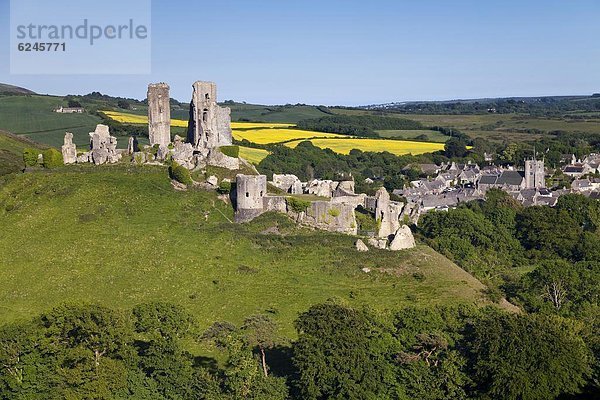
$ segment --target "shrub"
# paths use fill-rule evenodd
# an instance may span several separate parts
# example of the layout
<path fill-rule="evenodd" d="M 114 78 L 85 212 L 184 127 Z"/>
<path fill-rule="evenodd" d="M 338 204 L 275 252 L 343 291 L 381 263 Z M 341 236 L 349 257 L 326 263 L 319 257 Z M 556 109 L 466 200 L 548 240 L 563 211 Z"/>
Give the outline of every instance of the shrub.
<path fill-rule="evenodd" d="M 219 194 L 228 194 L 231 192 L 232 184 L 231 182 L 225 181 L 221 181 L 217 190 Z"/>
<path fill-rule="evenodd" d="M 191 176 L 190 171 L 186 168 L 180 165 L 173 161 L 169 169 L 169 174 L 171 178 L 183 184 L 188 185 L 192 185 L 193 182 Z"/>
<path fill-rule="evenodd" d="M 62 153 L 57 150 L 53 148 L 48 149 L 42 152 L 43 158 L 43 167 L 50 169 L 59 167 L 63 165 L 63 160 Z"/>
<path fill-rule="evenodd" d="M 23 152 L 23 159 L 25 166 L 36 166 L 38 163 L 38 157 L 40 153 L 38 150 L 30 148 L 26 148 Z"/>
<path fill-rule="evenodd" d="M 239 158 L 239 146 L 221 146 L 219 149 L 224 155 L 235 158 Z"/>
<path fill-rule="evenodd" d="M 288 197 L 290 198 L 287 198 L 287 203 L 290 208 L 295 212 L 298 213 L 306 211 L 308 207 L 312 204 L 308 201 L 292 197 Z"/>
<path fill-rule="evenodd" d="M 328 214 L 332 217 L 338 217 L 340 214 L 340 210 L 336 208 L 333 208 L 328 210 Z"/>

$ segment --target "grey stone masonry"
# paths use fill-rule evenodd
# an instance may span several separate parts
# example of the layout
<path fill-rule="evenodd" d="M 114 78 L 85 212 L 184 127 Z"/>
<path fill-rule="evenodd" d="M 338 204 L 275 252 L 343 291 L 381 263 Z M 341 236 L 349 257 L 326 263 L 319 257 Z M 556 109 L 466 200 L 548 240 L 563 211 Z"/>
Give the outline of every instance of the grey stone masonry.
<path fill-rule="evenodd" d="M 170 124 L 171 120 L 170 111 L 170 101 L 169 86 L 165 83 L 149 84 L 147 93 L 148 103 L 149 142 L 152 147 L 156 144 L 166 146 L 171 142 L 170 133 Z"/>
<path fill-rule="evenodd" d="M 61 149 L 63 158 L 64 164 L 72 164 L 77 162 L 77 153 L 76 146 L 73 142 L 73 133 L 67 132 L 64 138 L 64 143 Z"/>
<path fill-rule="evenodd" d="M 265 175 L 248 175 L 238 174 L 236 177 L 236 197 L 237 197 L 235 217 L 235 222 L 248 222 L 264 212 L 264 198 L 267 193 L 267 180 Z"/>
<path fill-rule="evenodd" d="M 217 103 L 217 95 L 216 84 L 212 82 L 197 81 L 193 85 L 193 93 L 190 108 L 190 117 L 188 127 L 188 141 L 196 150 L 211 149 L 218 147 L 232 144 L 232 135 L 231 126 L 230 109 L 221 107 Z"/>

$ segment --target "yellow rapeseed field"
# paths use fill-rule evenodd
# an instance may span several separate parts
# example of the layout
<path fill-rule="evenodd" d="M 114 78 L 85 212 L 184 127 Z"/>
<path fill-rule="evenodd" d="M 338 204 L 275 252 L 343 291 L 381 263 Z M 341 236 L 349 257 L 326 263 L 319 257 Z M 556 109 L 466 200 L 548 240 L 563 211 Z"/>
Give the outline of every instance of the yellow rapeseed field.
<path fill-rule="evenodd" d="M 258 164 L 266 157 L 270 154 L 267 150 L 251 148 L 247 147 L 239 146 L 239 156 L 253 164 Z"/>
<path fill-rule="evenodd" d="M 381 152 L 386 151 L 396 155 L 402 155 L 411 154 L 415 155 L 432 152 L 444 149 L 444 143 L 421 142 L 393 140 L 368 139 L 352 138 L 346 138 L 344 139 L 311 139 L 310 141 L 316 146 L 322 148 L 329 148 L 334 151 L 341 154 L 349 154 L 350 150 L 355 149 L 371 152 Z M 290 142 L 285 145 L 293 148 L 297 146 L 302 140 Z"/>
<path fill-rule="evenodd" d="M 139 115 L 127 113 L 111 111 L 100 111 L 108 117 L 118 122 L 129 124 L 148 124 L 148 117 L 145 115 Z M 171 119 L 171 126 L 176 127 L 188 127 L 188 121 L 186 120 Z"/>
<path fill-rule="evenodd" d="M 148 124 L 148 117 L 145 115 L 140 115 L 114 111 L 100 111 L 110 118 L 118 122 L 129 124 Z M 282 128 L 287 128 L 294 127 L 294 124 L 284 123 L 267 123 L 245 122 L 232 122 L 231 126 L 233 130 L 240 129 L 259 129 Z M 171 119 L 171 126 L 176 127 L 188 127 L 188 120 Z"/>
<path fill-rule="evenodd" d="M 231 122 L 231 126 L 233 130 L 238 129 L 257 129 L 280 128 L 290 128 L 295 126 L 294 124 L 284 123 L 268 123 L 246 122 Z"/>
<path fill-rule="evenodd" d="M 342 135 L 318 132 L 293 129 L 277 129 L 272 128 L 270 129 L 235 130 L 233 132 L 233 137 L 237 140 L 247 140 L 254 143 L 261 144 L 279 143 L 292 140 L 313 138 L 317 137 L 322 138 L 327 138 L 346 137 Z"/>

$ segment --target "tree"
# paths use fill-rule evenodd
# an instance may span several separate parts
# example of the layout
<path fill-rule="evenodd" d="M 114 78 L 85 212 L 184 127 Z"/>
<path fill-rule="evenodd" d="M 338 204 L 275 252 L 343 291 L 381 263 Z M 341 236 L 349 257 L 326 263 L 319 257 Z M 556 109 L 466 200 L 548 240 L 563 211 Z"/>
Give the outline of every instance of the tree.
<path fill-rule="evenodd" d="M 81 108 L 82 106 L 80 102 L 78 101 L 73 99 L 69 99 L 68 102 L 68 107 L 71 108 Z"/>
<path fill-rule="evenodd" d="M 368 311 L 356 310 L 340 305 L 328 303 L 314 306 L 300 316 L 295 323 L 299 336 L 294 346 L 293 362 L 298 370 L 297 386 L 303 399 L 361 399 L 370 398 L 385 399 L 389 398 L 394 386 L 393 368 L 385 352 L 391 350 L 383 343 L 389 338 L 380 325 Z"/>
<path fill-rule="evenodd" d="M 450 138 L 445 144 L 444 148 L 445 156 L 449 158 L 460 158 L 465 157 L 468 152 L 466 147 L 466 143 L 461 139 L 455 138 Z"/>
<path fill-rule="evenodd" d="M 271 318 L 265 315 L 254 315 L 246 319 L 241 329 L 245 332 L 248 343 L 252 347 L 257 346 L 261 354 L 261 362 L 264 375 L 266 378 L 268 375 L 267 364 L 266 359 L 265 350 L 273 348 L 277 342 L 277 327 Z"/>
<path fill-rule="evenodd" d="M 124 100 L 119 100 L 117 104 L 117 105 L 119 108 L 129 110 L 131 107 L 130 103 L 128 101 Z"/>
<path fill-rule="evenodd" d="M 474 376 L 480 392 L 491 398 L 514 400 L 540 400 L 553 399 L 562 394 L 574 394 L 580 391 L 590 373 L 590 353 L 581 336 L 582 324 L 554 316 L 550 317 L 538 315 L 516 315 L 494 312 L 489 312 L 473 324 L 471 335 L 467 342 L 472 359 Z"/>
<path fill-rule="evenodd" d="M 194 330 L 196 323 L 193 316 L 180 306 L 168 303 L 160 302 L 152 302 L 138 305 L 133 310 L 133 314 L 136 318 L 135 325 L 137 332 L 145 333 L 149 333 L 156 337 L 167 339 L 184 338 Z"/>

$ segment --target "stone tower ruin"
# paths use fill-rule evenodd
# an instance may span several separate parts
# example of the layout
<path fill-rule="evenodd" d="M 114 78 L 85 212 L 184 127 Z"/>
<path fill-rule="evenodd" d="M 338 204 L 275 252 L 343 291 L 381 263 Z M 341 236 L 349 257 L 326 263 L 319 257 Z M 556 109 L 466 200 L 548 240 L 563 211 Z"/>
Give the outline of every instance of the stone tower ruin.
<path fill-rule="evenodd" d="M 265 175 L 243 175 L 241 174 L 236 176 L 236 191 L 237 203 L 235 217 L 235 222 L 245 222 L 253 219 L 264 212 L 264 198 L 267 193 L 267 180 Z"/>
<path fill-rule="evenodd" d="M 534 159 L 525 161 L 525 189 L 530 189 L 545 188 L 545 177 L 544 160 L 538 160 Z"/>
<path fill-rule="evenodd" d="M 209 149 L 232 144 L 232 135 L 231 126 L 230 109 L 221 107 L 217 103 L 217 95 L 216 84 L 212 82 L 197 81 L 193 85 L 193 92 L 190 110 L 190 118 L 188 126 L 188 141 L 197 150 Z"/>
<path fill-rule="evenodd" d="M 150 145 L 154 146 L 155 144 L 167 146 L 171 142 L 170 131 L 170 101 L 169 86 L 165 83 L 149 84 L 147 93 L 148 105 L 149 137 Z"/>

